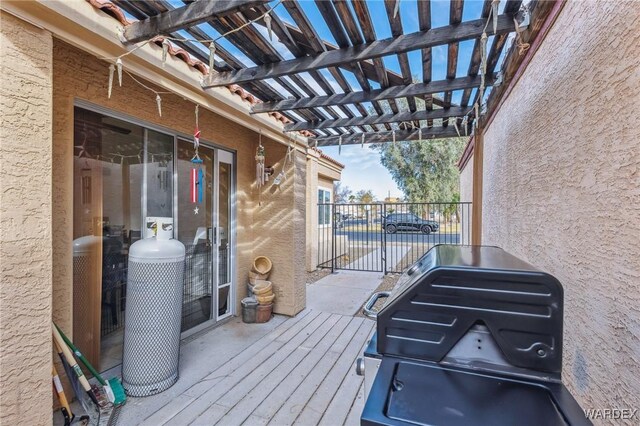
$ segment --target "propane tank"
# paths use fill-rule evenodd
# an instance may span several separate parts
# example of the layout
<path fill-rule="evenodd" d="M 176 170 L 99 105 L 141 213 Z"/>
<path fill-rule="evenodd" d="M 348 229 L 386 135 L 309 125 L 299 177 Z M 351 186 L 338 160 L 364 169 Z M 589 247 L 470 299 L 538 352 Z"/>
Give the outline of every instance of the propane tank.
<path fill-rule="evenodd" d="M 129 396 L 148 396 L 164 391 L 173 385 L 178 379 L 178 370 L 183 294 L 185 247 L 181 242 L 168 238 L 166 226 L 162 235 L 137 241 L 130 247 L 128 269 L 127 297 L 122 370 L 124 388 Z M 158 230 L 163 225 L 158 222 Z"/>

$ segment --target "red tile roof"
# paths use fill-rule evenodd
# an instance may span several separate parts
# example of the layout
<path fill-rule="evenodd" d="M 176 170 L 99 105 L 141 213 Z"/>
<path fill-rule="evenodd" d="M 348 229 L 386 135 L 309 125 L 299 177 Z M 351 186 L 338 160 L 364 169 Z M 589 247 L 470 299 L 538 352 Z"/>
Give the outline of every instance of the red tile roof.
<path fill-rule="evenodd" d="M 94 7 L 106 13 L 116 19 L 124 26 L 130 25 L 132 22 L 127 19 L 125 14 L 120 7 L 108 0 L 85 0 Z M 171 44 L 168 50 L 169 55 L 179 58 L 192 67 L 196 69 L 204 75 L 208 74 L 209 70 L 207 65 L 201 61 L 193 58 L 186 50 L 176 47 Z M 263 102 L 239 86 L 234 84 L 226 87 L 228 90 L 239 96 L 246 102 L 252 105 Z M 278 112 L 267 113 L 278 121 L 284 123 L 288 123 L 291 121 L 288 118 Z M 155 44 L 161 47 L 165 37 L 157 36 L 151 40 Z M 312 133 L 306 130 L 299 132 L 304 136 L 309 137 L 313 137 Z"/>

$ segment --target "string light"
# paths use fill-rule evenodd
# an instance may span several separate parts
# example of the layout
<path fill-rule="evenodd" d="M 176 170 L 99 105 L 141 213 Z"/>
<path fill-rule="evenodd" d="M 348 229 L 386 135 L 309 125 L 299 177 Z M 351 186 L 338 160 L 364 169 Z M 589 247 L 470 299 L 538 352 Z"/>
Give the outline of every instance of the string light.
<path fill-rule="evenodd" d="M 216 49 L 215 42 L 248 26 L 263 18 L 269 32 L 270 39 L 272 39 L 271 14 L 275 8 L 281 4 L 284 0 L 280 0 L 263 14 L 231 30 L 212 39 L 202 39 L 162 36 L 162 66 L 164 67 L 166 62 L 169 50 L 171 45 L 169 41 L 190 42 L 198 42 L 209 45 L 209 69 L 211 73 L 214 69 L 215 61 L 214 57 Z M 105 57 L 99 58 L 105 60 L 115 60 L 115 70 L 117 70 L 119 87 L 122 87 L 123 65 L 123 58 L 131 54 L 146 45 L 156 40 L 156 36 L 137 45 L 121 55 L 114 57 Z M 159 115 L 162 116 L 161 99 L 160 94 L 172 94 L 172 92 L 161 92 L 151 88 L 142 83 L 125 70 L 130 77 L 137 83 L 146 89 L 156 93 L 156 102 Z M 110 98 L 112 93 L 114 68 L 112 63 L 109 66 L 109 75 L 108 98 Z"/>

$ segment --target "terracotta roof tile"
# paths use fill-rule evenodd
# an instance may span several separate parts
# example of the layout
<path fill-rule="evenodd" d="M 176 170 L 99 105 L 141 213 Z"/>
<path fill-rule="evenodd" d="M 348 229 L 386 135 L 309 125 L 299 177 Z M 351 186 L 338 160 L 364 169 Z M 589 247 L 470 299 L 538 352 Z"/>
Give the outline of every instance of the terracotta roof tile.
<path fill-rule="evenodd" d="M 309 148 L 319 153 L 322 158 L 327 160 L 342 168 L 346 167 L 345 166 L 345 165 L 339 162 L 333 158 L 324 153 L 323 151 L 317 148 L 313 147 Z"/>
<path fill-rule="evenodd" d="M 119 21 L 124 27 L 134 22 L 128 20 L 125 14 L 120 7 L 108 0 L 85 0 L 95 8 L 103 11 Z M 171 42 L 168 52 L 171 56 L 179 58 L 192 67 L 196 69 L 204 75 L 209 73 L 208 66 L 201 61 L 193 58 L 186 50 L 175 47 Z M 262 102 L 253 95 L 239 86 L 234 84 L 226 87 L 233 93 L 239 96 L 246 102 L 252 105 Z M 268 114 L 278 121 L 285 124 L 291 122 L 288 118 L 278 112 L 272 112 Z M 161 47 L 165 37 L 157 36 L 151 40 L 155 44 Z M 307 137 L 313 137 L 313 133 L 305 130 L 299 133 Z"/>

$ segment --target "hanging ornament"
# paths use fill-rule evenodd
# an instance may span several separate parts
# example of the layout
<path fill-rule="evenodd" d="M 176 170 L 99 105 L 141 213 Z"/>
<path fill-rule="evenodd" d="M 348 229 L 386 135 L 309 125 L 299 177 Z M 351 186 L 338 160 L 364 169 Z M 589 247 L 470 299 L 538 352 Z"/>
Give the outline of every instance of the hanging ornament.
<path fill-rule="evenodd" d="M 364 131 L 361 136 L 361 148 L 364 148 L 365 135 Z"/>
<path fill-rule="evenodd" d="M 260 129 L 259 140 L 259 144 L 257 148 L 255 157 L 256 163 L 256 180 L 258 188 L 260 188 L 264 185 L 266 181 L 265 176 L 265 150 L 261 142 L 262 132 Z"/>
<path fill-rule="evenodd" d="M 500 0 L 493 0 L 491 6 L 491 13 L 493 21 L 493 29 L 494 35 L 497 34 L 498 16 L 498 8 L 499 6 Z"/>
<path fill-rule="evenodd" d="M 122 85 L 122 81 L 123 63 L 121 59 L 122 58 L 117 58 L 116 63 L 116 67 L 117 69 L 119 86 L 121 87 Z"/>
<path fill-rule="evenodd" d="M 162 65 L 164 68 L 167 58 L 167 56 L 170 45 L 169 41 L 165 38 L 162 43 Z"/>
<path fill-rule="evenodd" d="M 159 94 L 156 94 L 156 102 L 158 110 L 159 116 L 162 117 L 162 106 L 161 102 L 162 102 L 161 98 Z"/>
<path fill-rule="evenodd" d="M 340 135 L 339 138 L 339 155 L 341 154 L 342 140 L 342 135 Z"/>
<path fill-rule="evenodd" d="M 399 10 L 400 2 L 400 0 L 396 0 L 394 7 L 393 17 L 396 18 L 398 14 Z"/>
<path fill-rule="evenodd" d="M 479 105 L 477 101 L 474 105 L 475 118 L 474 122 L 476 127 L 479 123 Z"/>
<path fill-rule="evenodd" d="M 215 62 L 214 58 L 216 50 L 216 48 L 215 44 L 212 40 L 209 45 L 209 70 L 211 73 L 214 69 Z"/>
<path fill-rule="evenodd" d="M 464 129 L 465 136 L 468 136 L 468 117 L 469 116 L 465 115 L 462 120 L 462 125 Z"/>
<path fill-rule="evenodd" d="M 193 137 L 194 154 L 190 162 L 193 164 L 190 175 L 190 199 L 193 204 L 203 203 L 203 198 L 205 182 L 205 176 L 202 167 L 203 160 L 199 156 L 199 146 L 201 133 L 198 126 L 198 119 L 199 105 L 196 105 L 195 110 L 195 120 L 196 124 Z M 198 214 L 199 208 L 197 204 L 194 209 L 194 214 Z"/>
<path fill-rule="evenodd" d="M 394 148 L 396 144 L 396 135 L 395 130 L 396 129 L 392 130 L 392 141 Z"/>
<path fill-rule="evenodd" d="M 422 130 L 421 126 L 418 130 L 418 140 L 421 141 L 422 141 Z"/>
<path fill-rule="evenodd" d="M 115 66 L 112 64 L 110 64 L 109 69 L 109 73 L 108 92 L 108 99 L 112 98 L 111 97 L 113 84 L 113 80 L 115 71 Z"/>
<path fill-rule="evenodd" d="M 315 141 L 315 144 L 314 146 L 317 150 L 318 146 L 318 140 L 317 139 L 313 140 Z"/>
<path fill-rule="evenodd" d="M 267 28 L 270 41 L 274 40 L 273 39 L 272 24 L 272 18 L 270 15 L 270 13 L 266 13 L 264 16 L 264 20 L 266 27 Z"/>

